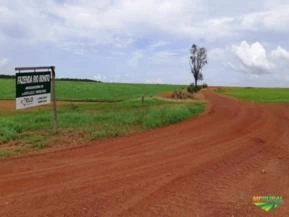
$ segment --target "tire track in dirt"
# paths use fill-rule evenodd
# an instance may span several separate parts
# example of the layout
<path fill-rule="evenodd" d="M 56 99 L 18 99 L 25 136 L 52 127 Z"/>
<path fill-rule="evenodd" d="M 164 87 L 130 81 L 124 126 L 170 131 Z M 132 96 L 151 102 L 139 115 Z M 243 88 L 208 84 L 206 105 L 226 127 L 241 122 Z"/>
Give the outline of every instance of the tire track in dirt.
<path fill-rule="evenodd" d="M 52 153 L 47 153 L 36 156 L 0 161 L 0 216 L 55 216 L 79 217 L 106 216 L 226 216 L 264 216 L 262 212 L 252 205 L 250 201 L 253 195 L 277 194 L 289 198 L 289 172 L 289 107 L 284 105 L 262 105 L 238 101 L 208 91 L 204 94 L 210 105 L 207 113 L 197 118 L 163 128 L 121 138 L 98 142 L 85 147 L 73 149 Z M 273 212 L 270 216 L 288 216 L 289 210 L 286 201 L 284 205 Z"/>

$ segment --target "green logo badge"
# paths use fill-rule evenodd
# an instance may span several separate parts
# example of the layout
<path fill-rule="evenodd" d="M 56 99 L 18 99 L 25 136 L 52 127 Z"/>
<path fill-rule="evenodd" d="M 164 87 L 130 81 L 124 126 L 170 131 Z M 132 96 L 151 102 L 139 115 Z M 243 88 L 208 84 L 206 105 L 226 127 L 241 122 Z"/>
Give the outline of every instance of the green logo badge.
<path fill-rule="evenodd" d="M 253 204 L 254 204 L 258 207 L 266 212 L 269 212 L 278 207 L 284 202 L 283 197 L 279 196 L 254 196 L 253 199 Z"/>

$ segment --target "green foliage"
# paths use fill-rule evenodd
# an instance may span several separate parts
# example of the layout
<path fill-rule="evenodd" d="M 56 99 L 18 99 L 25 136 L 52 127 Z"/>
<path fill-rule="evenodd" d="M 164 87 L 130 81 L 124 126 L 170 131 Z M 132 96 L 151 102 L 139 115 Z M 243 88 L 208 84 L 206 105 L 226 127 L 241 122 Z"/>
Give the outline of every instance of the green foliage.
<path fill-rule="evenodd" d="M 191 93 L 194 93 L 195 91 L 195 85 L 194 84 L 190 84 L 187 88 L 187 91 Z"/>
<path fill-rule="evenodd" d="M 194 83 L 190 84 L 187 88 L 187 91 L 191 93 L 195 93 L 201 90 L 202 88 L 203 87 L 199 85 L 197 86 L 196 87 Z"/>
<path fill-rule="evenodd" d="M 236 97 L 241 99 L 254 101 L 258 102 L 277 103 L 289 103 L 289 89 L 283 88 L 257 88 L 247 87 L 245 88 L 221 88 L 218 92 L 228 95 Z"/>

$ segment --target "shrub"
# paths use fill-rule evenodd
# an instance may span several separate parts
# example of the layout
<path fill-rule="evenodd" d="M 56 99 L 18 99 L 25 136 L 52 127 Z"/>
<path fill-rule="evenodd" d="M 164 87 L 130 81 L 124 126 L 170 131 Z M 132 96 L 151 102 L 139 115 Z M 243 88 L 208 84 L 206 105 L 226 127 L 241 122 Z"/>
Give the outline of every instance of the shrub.
<path fill-rule="evenodd" d="M 172 93 L 172 98 L 177 99 L 187 99 L 192 98 L 192 93 L 189 92 L 185 90 L 180 90 L 178 91 L 174 91 L 173 95 Z"/>
<path fill-rule="evenodd" d="M 202 86 L 198 85 L 200 86 L 195 87 L 195 92 L 197 92 L 201 90 L 202 88 Z"/>
<path fill-rule="evenodd" d="M 208 86 L 205 82 L 202 86 L 202 88 L 208 88 Z"/>
<path fill-rule="evenodd" d="M 203 87 L 199 85 L 197 86 L 196 87 L 194 83 L 190 84 L 187 88 L 187 91 L 191 93 L 195 93 L 201 90 L 202 88 Z"/>
<path fill-rule="evenodd" d="M 195 91 L 195 85 L 193 83 L 191 84 L 187 87 L 187 91 L 191 93 L 194 93 Z"/>

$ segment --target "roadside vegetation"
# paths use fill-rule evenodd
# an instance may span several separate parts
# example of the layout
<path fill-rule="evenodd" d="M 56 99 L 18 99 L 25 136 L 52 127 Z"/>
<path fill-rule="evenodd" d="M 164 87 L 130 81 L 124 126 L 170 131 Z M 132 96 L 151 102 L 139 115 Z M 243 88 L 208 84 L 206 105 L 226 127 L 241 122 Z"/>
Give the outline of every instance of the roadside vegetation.
<path fill-rule="evenodd" d="M 289 103 L 289 88 L 258 88 L 247 87 L 243 88 L 218 88 L 216 92 L 231 96 L 236 97 L 240 99 L 253 101 L 257 102 L 272 103 Z"/>
<path fill-rule="evenodd" d="M 60 103 L 58 110 L 59 128 L 58 133 L 54 135 L 51 129 L 51 110 L 49 106 L 45 106 L 24 110 L 15 111 L 13 107 L 10 111 L 0 111 L 0 158 L 4 158 L 33 152 L 48 148 L 58 148 L 78 146 L 92 140 L 96 140 L 117 137 L 146 130 L 160 127 L 179 122 L 186 119 L 197 115 L 204 111 L 205 104 L 180 101 L 172 101 L 162 100 L 153 96 L 163 92 L 172 91 L 183 86 L 168 85 L 120 84 L 112 84 L 59 81 L 57 85 L 58 94 L 58 98 L 68 101 Z M 6 99 L 12 97 L 8 91 L 4 92 L 0 91 L 0 98 Z M 6 83 L 6 87 L 12 91 L 11 84 Z M 1 85 L 0 89 L 3 89 L 4 80 L 0 80 Z M 103 102 L 89 102 L 91 100 L 97 100 Z M 69 101 L 71 100 L 88 101 L 88 102 Z M 141 97 L 144 96 L 144 102 Z M 2 96 L 6 93 L 6 97 Z"/>

